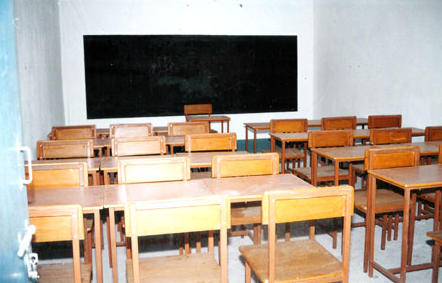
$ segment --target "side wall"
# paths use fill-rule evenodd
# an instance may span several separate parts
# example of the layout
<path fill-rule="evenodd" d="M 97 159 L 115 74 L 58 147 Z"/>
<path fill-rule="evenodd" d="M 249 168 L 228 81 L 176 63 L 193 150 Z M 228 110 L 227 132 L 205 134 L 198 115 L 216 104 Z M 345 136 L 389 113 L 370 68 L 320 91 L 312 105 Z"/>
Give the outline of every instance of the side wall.
<path fill-rule="evenodd" d="M 313 79 L 313 3 L 308 0 L 293 1 L 285 0 L 274 1 L 256 0 L 233 1 L 189 0 L 166 1 L 162 0 L 130 0 L 126 1 L 114 0 L 103 1 L 97 0 L 65 0 L 60 2 L 61 47 L 63 89 L 66 124 L 95 124 L 99 127 L 106 127 L 112 123 L 139 122 L 151 122 L 155 126 L 165 126 L 169 122 L 184 121 L 184 116 L 128 119 L 107 119 L 87 120 L 86 107 L 83 43 L 83 35 L 118 34 L 220 34 L 243 35 L 298 35 L 298 112 L 230 115 L 231 125 L 230 130 L 237 133 L 240 140 L 244 135 L 243 122 L 269 121 L 273 117 L 301 117 L 312 118 Z M 269 137 L 266 133 L 262 137 Z"/>
<path fill-rule="evenodd" d="M 14 4 L 16 23 L 16 39 L 20 97 L 23 137 L 24 145 L 29 146 L 35 154 L 35 145 L 37 140 L 47 139 L 46 135 L 53 125 L 65 125 L 62 90 L 59 15 L 57 1 L 37 0 L 30 1 L 26 0 L 16 0 Z"/>
<path fill-rule="evenodd" d="M 360 1 L 344 0 L 316 0 L 314 6 L 314 89 L 315 97 L 313 105 L 314 117 L 345 115 L 354 115 L 365 117 L 371 114 L 403 114 L 403 125 L 408 126 L 424 127 L 428 125 L 442 125 L 442 78 L 442 0 L 364 0 Z"/>

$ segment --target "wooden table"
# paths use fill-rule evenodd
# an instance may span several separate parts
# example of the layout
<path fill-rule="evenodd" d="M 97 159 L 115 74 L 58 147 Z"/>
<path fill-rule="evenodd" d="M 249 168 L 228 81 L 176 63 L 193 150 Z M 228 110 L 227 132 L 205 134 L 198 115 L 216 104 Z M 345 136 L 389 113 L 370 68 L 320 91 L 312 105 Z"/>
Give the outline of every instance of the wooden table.
<path fill-rule="evenodd" d="M 68 159 L 46 160 L 32 160 L 32 164 L 62 163 L 77 162 L 87 162 L 88 172 L 92 177 L 93 183 L 92 185 L 96 186 L 100 185 L 99 173 L 100 169 L 101 162 L 101 158 L 77 158 L 73 159 Z"/>
<path fill-rule="evenodd" d="M 249 130 L 253 130 L 254 134 L 254 153 L 256 153 L 256 149 L 257 131 L 268 130 L 270 129 L 270 123 L 268 122 L 259 122 L 257 123 L 244 123 L 245 129 L 246 151 L 248 151 L 248 132 Z M 321 121 L 320 119 L 318 120 L 308 120 L 308 127 L 321 127 Z M 363 130 L 366 125 L 368 125 L 368 119 L 366 118 L 357 118 L 357 125 L 362 126 Z"/>
<path fill-rule="evenodd" d="M 83 187 L 47 189 L 29 189 L 27 192 L 28 202 L 28 206 L 42 206 L 65 205 L 70 205 L 77 204 L 83 206 L 83 214 L 93 214 L 94 220 L 95 248 L 96 272 L 93 274 L 96 274 L 97 282 L 103 282 L 102 260 L 100 218 L 100 211 L 103 207 L 104 199 L 104 187 L 100 186 L 94 187 Z"/>
<path fill-rule="evenodd" d="M 275 140 L 281 141 L 282 147 L 281 145 L 282 151 L 281 158 L 283 162 L 285 159 L 285 144 L 291 142 L 308 142 L 308 132 L 300 132 L 298 133 L 269 133 L 271 140 L 271 151 L 275 151 Z M 370 129 L 358 129 L 353 131 L 353 139 L 368 139 L 370 136 Z M 416 128 L 412 128 L 413 136 L 420 136 L 424 135 L 424 130 Z M 282 173 L 285 173 L 284 167 L 282 167 Z"/>
<path fill-rule="evenodd" d="M 181 153 L 177 153 L 176 156 L 184 156 L 189 157 L 190 165 L 191 168 L 211 168 L 212 166 L 212 159 L 214 156 L 221 155 L 243 154 L 247 154 L 247 152 L 243 151 L 234 152 L 230 151 L 225 151 L 221 152 L 203 152 Z"/>
<path fill-rule="evenodd" d="M 230 117 L 222 115 L 190 115 L 188 116 L 187 117 L 187 121 L 192 122 L 198 122 L 205 121 L 209 122 L 209 129 L 210 127 L 210 123 L 213 122 L 220 122 L 221 124 L 221 130 L 222 134 L 224 132 L 224 128 L 223 127 L 225 121 L 227 125 L 227 132 L 229 132 L 229 127 Z"/>
<path fill-rule="evenodd" d="M 369 276 L 373 277 L 373 267 L 394 282 L 406 282 L 406 272 L 411 271 L 432 268 L 432 263 L 415 265 L 411 265 L 411 259 L 413 243 L 413 237 L 410 237 L 410 242 L 408 242 L 409 238 L 409 232 L 412 236 L 415 230 L 410 228 L 410 223 L 414 222 L 415 215 L 414 211 L 410 214 L 410 203 L 414 209 L 416 201 L 416 191 L 429 188 L 438 188 L 442 187 L 442 165 L 429 165 L 422 166 L 386 169 L 369 170 L 368 175 L 370 179 L 368 191 L 368 209 L 370 213 L 367 214 L 367 224 L 370 242 L 369 265 Z M 401 263 L 399 268 L 394 268 L 386 269 L 374 260 L 374 232 L 375 206 L 374 208 L 376 193 L 376 180 L 381 180 L 397 187 L 403 190 L 404 194 L 403 224 L 402 231 Z M 436 190 L 436 198 L 434 218 L 434 230 L 439 230 L 438 226 L 439 220 L 440 190 Z M 396 273 L 400 273 L 400 277 L 395 276 Z"/>
<path fill-rule="evenodd" d="M 113 282 L 118 282 L 118 268 L 116 246 L 115 219 L 115 211 L 123 211 L 125 202 L 132 202 L 153 200 L 178 199 L 208 196 L 213 195 L 212 191 L 208 188 L 202 180 L 188 180 L 190 181 L 167 182 L 163 182 L 123 185 L 116 185 L 104 186 L 104 207 L 109 209 L 109 215 L 108 230 L 110 237 L 109 246 L 112 268 Z"/>

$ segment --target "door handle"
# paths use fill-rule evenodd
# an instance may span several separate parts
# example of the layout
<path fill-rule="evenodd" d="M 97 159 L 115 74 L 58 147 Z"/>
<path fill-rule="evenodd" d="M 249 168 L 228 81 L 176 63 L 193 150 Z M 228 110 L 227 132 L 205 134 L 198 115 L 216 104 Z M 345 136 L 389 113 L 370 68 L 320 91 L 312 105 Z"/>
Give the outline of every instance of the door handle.
<path fill-rule="evenodd" d="M 27 185 L 31 183 L 32 181 L 32 164 L 31 151 L 29 147 L 24 146 L 18 148 L 19 150 L 26 153 L 28 170 L 28 175 L 29 179 L 22 179 L 21 181 L 22 185 Z M 22 186 L 21 187 L 22 189 Z"/>

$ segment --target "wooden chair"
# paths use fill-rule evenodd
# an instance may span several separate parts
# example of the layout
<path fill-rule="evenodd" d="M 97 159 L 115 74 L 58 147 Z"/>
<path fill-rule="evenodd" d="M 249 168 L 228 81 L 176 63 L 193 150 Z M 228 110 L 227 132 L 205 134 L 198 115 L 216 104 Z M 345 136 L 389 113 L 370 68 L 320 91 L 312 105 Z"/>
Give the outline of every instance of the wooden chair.
<path fill-rule="evenodd" d="M 32 182 L 26 187 L 29 189 L 46 189 L 57 188 L 80 187 L 88 187 L 88 170 L 86 162 L 70 162 L 68 163 L 56 163 L 32 164 L 32 169 L 33 175 Z M 92 262 L 93 224 L 93 219 L 85 219 L 84 225 L 85 229 L 84 234 L 87 236 L 84 242 L 84 256 L 85 262 Z M 28 174 L 26 166 L 26 175 Z"/>
<path fill-rule="evenodd" d="M 202 115 L 200 114 L 211 115 L 212 113 L 212 104 L 187 104 L 189 105 L 184 105 L 184 114 L 186 118 L 186 121 L 188 121 L 188 116 L 191 115 Z"/>
<path fill-rule="evenodd" d="M 190 163 L 188 157 L 146 157 L 148 158 L 132 159 L 119 159 L 117 162 L 118 184 L 142 183 L 166 181 L 173 181 L 186 180 L 190 179 Z"/>
<path fill-rule="evenodd" d="M 370 170 L 403 167 L 415 166 L 419 165 L 420 150 L 418 146 L 407 146 L 405 147 L 399 147 L 383 148 L 369 149 L 365 151 L 364 164 L 365 170 Z M 383 214 L 382 220 L 377 219 L 377 224 L 382 225 L 382 230 L 381 249 L 385 249 L 386 236 L 387 228 L 389 232 L 388 240 L 391 240 L 392 217 L 392 213 L 395 213 L 394 227 L 395 231 L 394 239 L 397 239 L 399 216 L 399 212 L 403 211 L 404 199 L 402 195 L 388 189 L 382 189 L 378 188 L 376 192 L 375 215 Z M 360 190 L 355 192 L 355 208 L 365 214 L 366 214 L 368 209 L 367 202 L 367 191 Z M 364 253 L 364 272 L 367 272 L 368 262 L 368 253 L 369 249 L 368 244 L 368 236 L 366 231 L 366 237 Z M 361 225 L 366 226 L 365 222 Z M 414 225 L 413 223 L 409 225 Z"/>
<path fill-rule="evenodd" d="M 210 133 L 208 134 L 199 134 L 185 135 L 185 151 L 189 152 L 204 151 L 232 151 L 232 152 L 236 151 L 237 147 L 236 133 Z"/>
<path fill-rule="evenodd" d="M 246 154 L 224 155 L 214 156 L 212 159 L 212 177 L 216 178 L 264 175 L 275 175 L 279 173 L 279 158 L 277 153 L 263 153 L 259 154 Z M 238 203 L 232 204 L 231 211 L 231 226 L 254 224 L 254 232 L 252 236 L 248 230 L 237 231 L 233 231 L 229 233 L 230 236 L 243 235 L 249 235 L 253 240 L 256 245 L 261 243 L 261 202 L 248 202 L 246 203 Z"/>
<path fill-rule="evenodd" d="M 304 190 L 298 190 L 274 192 L 268 192 L 263 195 L 262 204 L 262 223 L 268 225 L 268 244 L 245 246 L 241 246 L 239 249 L 245 261 L 246 283 L 250 282 L 252 269 L 260 282 L 333 282 L 337 281 L 348 282 L 351 218 L 353 211 L 353 188 L 348 186 L 341 187 L 319 188 Z M 277 242 L 276 229 L 276 224 L 281 223 L 333 218 L 336 217 L 344 217 L 343 234 L 342 262 L 331 254 L 314 239 L 314 230 L 310 229 L 310 239 L 285 242 Z"/>
<path fill-rule="evenodd" d="M 342 116 L 340 117 L 323 117 L 321 120 L 321 130 L 352 130 L 356 129 L 356 116 Z"/>
<path fill-rule="evenodd" d="M 126 236 L 131 238 L 133 254 L 132 259 L 126 260 L 126 270 L 127 282 L 228 282 L 227 271 L 227 230 L 230 226 L 229 207 L 230 203 L 227 196 L 212 196 L 199 198 L 131 203 L 125 204 L 126 226 Z M 189 232 L 213 231 L 220 230 L 220 263 L 218 264 L 213 255 L 213 233 L 209 233 L 208 246 L 208 253 L 202 253 L 160 257 L 139 258 L 138 245 L 138 237 Z"/>
<path fill-rule="evenodd" d="M 96 126 L 94 125 L 79 125 L 77 126 L 56 126 L 52 127 L 52 131 L 51 140 L 72 140 L 91 139 L 95 139 L 96 137 Z"/>
<path fill-rule="evenodd" d="M 432 262 L 433 266 L 432 277 L 432 283 L 437 283 L 438 281 L 438 275 L 440 264 L 441 247 L 442 243 L 442 231 L 432 231 L 434 232 L 429 232 L 428 231 L 427 236 L 433 240 L 434 240 L 434 244 L 432 252 Z"/>
<path fill-rule="evenodd" d="M 369 129 L 378 128 L 383 128 L 396 127 L 400 128 L 402 124 L 402 115 L 372 115 L 368 116 L 368 127 Z"/>
<path fill-rule="evenodd" d="M 92 273 L 92 263 L 82 263 L 80 257 L 80 246 L 79 241 L 84 239 L 83 228 L 83 215 L 81 206 L 77 205 L 66 205 L 63 206 L 29 207 L 29 218 L 30 224 L 36 226 L 36 231 L 33 238 L 33 242 L 49 242 L 72 241 L 73 263 L 45 264 L 38 264 L 37 269 L 40 282 L 60 282 L 60 280 L 68 282 L 90 282 Z"/>
<path fill-rule="evenodd" d="M 128 138 L 112 139 L 111 143 L 112 147 L 112 156 L 128 156 L 145 155 L 149 155 L 158 154 L 163 155 L 167 153 L 166 145 L 166 141 L 164 136 L 149 136 L 151 137 L 137 138 Z"/>
<path fill-rule="evenodd" d="M 152 124 L 150 123 L 135 123 L 131 124 L 112 124 L 109 126 L 110 132 L 110 138 L 133 138 L 148 137 L 152 136 Z"/>
<path fill-rule="evenodd" d="M 270 122 L 270 133 L 284 133 L 307 132 L 308 130 L 308 119 L 271 119 Z M 298 163 L 298 167 L 300 167 L 300 161 L 302 161 L 305 167 L 307 163 L 307 154 L 306 143 L 303 143 L 303 151 L 295 147 L 291 148 L 286 148 L 285 154 L 285 158 L 286 158 L 288 162 L 292 159 L 292 168 L 295 168 L 295 159 Z M 280 158 L 282 154 L 281 149 L 276 150 Z M 266 150 L 262 153 L 271 152 L 268 150 Z M 286 166 L 283 163 L 282 166 Z"/>
<path fill-rule="evenodd" d="M 442 141 L 442 126 L 429 126 L 425 128 L 425 141 Z"/>
<path fill-rule="evenodd" d="M 75 158 L 89 158 L 94 157 L 93 140 L 52 140 L 48 141 L 37 141 L 36 147 L 37 151 L 37 159 L 52 159 Z"/>
<path fill-rule="evenodd" d="M 180 122 L 178 123 L 168 123 L 168 136 L 182 136 L 190 134 L 206 134 L 210 132 L 210 127 L 208 122 Z"/>

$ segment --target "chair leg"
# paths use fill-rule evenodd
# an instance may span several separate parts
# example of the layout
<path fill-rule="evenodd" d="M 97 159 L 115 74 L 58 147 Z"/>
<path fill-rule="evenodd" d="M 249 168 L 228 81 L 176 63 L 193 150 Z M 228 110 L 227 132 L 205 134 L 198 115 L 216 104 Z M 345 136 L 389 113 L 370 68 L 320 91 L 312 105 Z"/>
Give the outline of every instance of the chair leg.
<path fill-rule="evenodd" d="M 332 233 L 333 241 L 333 249 L 336 249 L 337 247 L 337 229 L 338 225 L 337 220 L 335 217 L 333 220 L 333 229 Z"/>
<path fill-rule="evenodd" d="M 395 225 L 394 236 L 394 240 L 397 240 L 398 239 L 398 235 L 399 229 L 398 230 L 399 225 L 398 227 L 399 223 L 399 213 L 396 213 L 395 218 Z"/>
<path fill-rule="evenodd" d="M 245 264 L 245 283 L 250 283 L 251 281 L 251 269 L 247 262 Z"/>
<path fill-rule="evenodd" d="M 291 237 L 290 228 L 290 223 L 286 223 L 285 226 L 285 238 L 286 242 L 289 242 Z"/>
<path fill-rule="evenodd" d="M 432 279 L 432 283 L 437 283 L 438 281 L 438 275 L 440 260 L 440 251 L 441 245 L 438 243 L 436 241 L 433 247 L 432 260 L 433 266 Z"/>
<path fill-rule="evenodd" d="M 385 214 L 383 215 L 382 224 L 382 229 L 381 246 L 381 250 L 385 250 L 386 237 L 387 225 L 387 214 Z"/>
<path fill-rule="evenodd" d="M 261 244 L 261 225 L 259 224 L 255 224 L 254 227 L 253 240 L 255 245 L 257 245 Z"/>
<path fill-rule="evenodd" d="M 392 224 L 393 220 L 393 217 L 390 213 L 388 216 L 388 236 L 387 240 L 390 241 L 391 241 L 392 237 L 392 230 L 393 222 Z"/>

